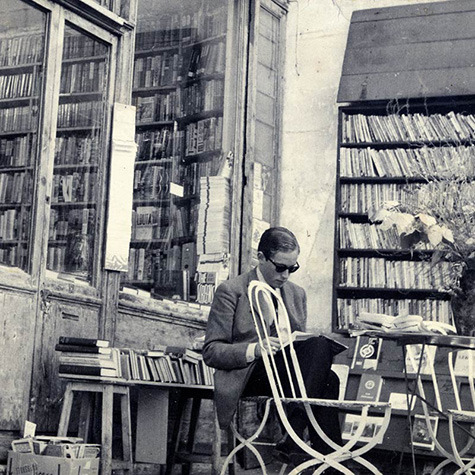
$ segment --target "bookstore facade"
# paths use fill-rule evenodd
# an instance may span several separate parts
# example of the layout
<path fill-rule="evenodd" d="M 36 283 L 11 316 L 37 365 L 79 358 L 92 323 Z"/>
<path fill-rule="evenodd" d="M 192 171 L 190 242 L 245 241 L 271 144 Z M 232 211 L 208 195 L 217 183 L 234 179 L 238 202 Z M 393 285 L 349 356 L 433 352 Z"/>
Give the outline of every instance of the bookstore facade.
<path fill-rule="evenodd" d="M 58 379 L 57 356 L 54 349 L 60 335 L 110 339 L 118 347 L 149 348 L 162 344 L 190 345 L 197 334 L 203 332 L 215 285 L 250 264 L 255 255 L 252 234 L 277 221 L 277 196 L 282 66 L 286 2 L 267 0 L 252 2 L 225 0 L 171 2 L 144 0 L 71 1 L 67 0 L 10 0 L 2 2 L 0 28 L 0 283 L 2 324 L 1 419 L 2 459 L 13 433 L 28 419 L 37 422 L 39 431 L 56 431 L 64 386 Z M 260 201 L 259 211 L 251 210 L 254 195 Z"/>
<path fill-rule="evenodd" d="M 295 231 L 301 246 L 301 268 L 294 280 L 307 289 L 310 329 L 340 332 L 344 339 L 353 314 L 363 308 L 384 312 L 399 305 L 413 313 L 431 313 L 444 322 L 450 322 L 449 296 L 443 291 L 444 263 L 437 274 L 425 270 L 427 250 L 405 255 L 383 236 L 369 236 L 368 205 L 381 199 L 400 199 L 402 186 L 420 184 L 421 178 L 409 162 L 428 163 L 445 151 L 464 168 L 474 140 L 462 118 L 473 115 L 473 41 L 470 0 L 433 3 L 408 0 L 415 10 L 383 8 L 349 18 L 354 10 L 374 8 L 373 0 L 290 2 L 283 0 L 218 0 L 169 2 L 164 0 L 2 0 L 0 7 L 0 309 L 3 330 L 0 384 L 0 460 L 25 419 L 36 421 L 39 431 L 56 431 L 64 386 L 58 379 L 58 356 L 53 349 L 61 335 L 110 339 L 117 348 L 151 348 L 164 344 L 188 345 L 203 331 L 216 284 L 254 264 L 258 237 L 269 225 L 282 224 Z M 386 348 L 379 367 L 402 389 L 402 381 L 392 368 L 402 361 Z M 404 424 L 401 412 L 393 438 L 386 441 L 386 448 L 400 442 Z M 452 136 L 435 128 L 444 120 L 463 128 Z M 431 15 L 440 20 L 439 28 L 420 28 L 418 21 Z M 418 274 L 418 287 L 411 282 L 401 299 L 402 276 Z M 360 374 L 357 370 L 349 379 L 347 394 L 356 393 Z M 432 131 L 427 137 L 409 135 L 421 133 L 421 119 Z M 455 32 L 453 39 L 436 36 L 445 31 Z M 395 0 L 385 0 L 384 8 L 400 4 Z M 403 37 L 395 33 L 408 20 Z M 384 170 L 387 160 L 400 168 Z M 381 398 L 388 397 L 388 385 L 384 385 Z"/>

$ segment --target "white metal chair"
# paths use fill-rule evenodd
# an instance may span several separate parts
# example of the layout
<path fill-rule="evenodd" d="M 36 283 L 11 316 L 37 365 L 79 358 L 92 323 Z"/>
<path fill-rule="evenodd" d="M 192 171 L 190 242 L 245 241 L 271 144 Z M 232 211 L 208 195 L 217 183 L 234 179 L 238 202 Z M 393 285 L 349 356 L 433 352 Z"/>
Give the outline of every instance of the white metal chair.
<path fill-rule="evenodd" d="M 352 475 L 352 471 L 345 467 L 342 463 L 350 459 L 360 464 L 372 473 L 377 474 L 381 473 L 374 465 L 361 456 L 366 453 L 382 440 L 390 421 L 391 407 L 389 403 L 358 401 L 341 401 L 324 399 L 308 398 L 299 363 L 292 341 L 288 342 L 288 337 L 291 333 L 290 321 L 284 304 L 279 294 L 268 285 L 259 281 L 252 281 L 248 291 L 252 314 L 262 350 L 262 355 L 272 392 L 272 397 L 282 424 L 290 437 L 311 458 L 292 469 L 289 475 L 295 475 L 306 469 L 315 466 L 314 474 L 322 474 L 327 467 L 332 467 L 347 475 Z M 314 416 L 312 409 L 314 405 L 318 406 L 337 407 L 343 410 L 360 411 L 361 421 L 351 438 L 348 442 L 341 446 L 329 439 L 320 427 Z M 330 454 L 324 455 L 310 447 L 294 430 L 288 420 L 285 407 L 289 403 L 301 404 L 304 408 L 310 422 L 318 434 L 334 451 Z M 270 348 L 270 336 L 265 320 L 269 313 L 276 324 L 277 335 L 282 350 L 288 343 L 290 358 L 284 350 L 283 353 L 288 380 L 291 386 L 291 396 L 284 395 L 281 377 L 277 372 L 275 357 L 271 351 L 266 351 L 265 348 Z M 381 428 L 370 441 L 360 446 L 355 446 L 363 433 L 370 408 L 377 409 L 383 413 Z M 241 446 L 250 446 L 255 435 L 246 441 L 241 441 Z M 278 315 L 274 308 L 273 297 L 278 300 Z M 266 474 L 264 463 L 261 464 L 262 473 Z M 265 313 L 263 309 L 264 303 L 266 308 Z"/>
<path fill-rule="evenodd" d="M 434 362 L 427 352 L 435 397 L 435 405 L 431 412 L 428 406 L 423 384 L 418 372 L 417 382 L 418 392 L 422 399 L 422 406 L 428 432 L 437 449 L 444 458 L 433 470 L 432 475 L 442 474 L 444 468 L 453 463 L 457 468 L 453 475 L 471 473 L 475 465 L 475 457 L 466 455 L 472 447 L 475 441 L 475 392 L 473 350 L 463 350 L 468 352 L 468 370 L 465 376 L 457 375 L 461 378 L 467 378 L 470 392 L 470 409 L 463 408 L 454 367 L 454 357 L 461 348 L 456 348 L 448 352 L 448 366 L 453 389 L 455 408 L 447 408 L 442 406 L 437 377 L 434 367 Z M 450 448 L 444 447 L 437 438 L 437 434 L 430 423 L 430 418 L 434 413 L 446 417 L 448 422 Z M 465 432 L 468 436 L 463 446 L 459 448 L 457 440 L 457 427 Z M 416 358 L 411 347 L 409 345 L 406 349 L 412 365 L 415 369 L 417 363 Z M 470 424 L 470 429 L 461 428 L 460 424 Z"/>

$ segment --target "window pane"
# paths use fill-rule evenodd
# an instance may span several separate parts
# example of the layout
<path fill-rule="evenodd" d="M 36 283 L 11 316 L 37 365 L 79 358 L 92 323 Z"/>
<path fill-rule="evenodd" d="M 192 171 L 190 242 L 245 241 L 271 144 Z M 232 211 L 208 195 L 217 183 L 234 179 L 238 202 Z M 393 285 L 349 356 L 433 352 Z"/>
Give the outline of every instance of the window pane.
<path fill-rule="evenodd" d="M 217 212 L 212 214 L 216 222 L 215 238 L 209 238 L 209 227 L 205 229 L 199 223 L 199 215 L 209 208 L 210 188 L 201 178 L 217 175 L 223 160 L 222 145 L 225 58 L 227 13 L 225 0 L 198 2 L 193 1 L 171 2 L 163 0 L 139 0 L 138 20 L 133 87 L 133 102 L 137 109 L 136 141 L 139 147 L 135 171 L 132 239 L 129 257 L 129 273 L 122 278 L 126 283 L 149 291 L 156 297 L 176 297 L 187 300 L 197 300 L 197 286 L 194 278 L 197 268 L 198 254 L 227 252 L 229 245 L 229 228 L 228 185 L 219 185 L 212 180 L 212 189 L 222 186 L 220 190 L 211 192 L 226 195 Z"/>
<path fill-rule="evenodd" d="M 37 142 L 38 138 L 38 120 L 44 65 L 46 15 L 21 0 L 1 0 L 0 5 L 0 13 L 2 20 L 0 27 L 0 263 L 18 267 L 28 271 L 31 236 L 30 222 L 34 192 L 35 171 L 38 158 Z"/>
<path fill-rule="evenodd" d="M 90 281 L 92 276 L 97 254 L 97 236 L 98 204 L 101 198 L 101 186 L 104 148 L 102 144 L 109 68 L 109 46 L 67 25 L 65 29 L 60 85 L 60 91 L 55 149 L 53 185 L 48 248 L 47 269 L 73 274 L 77 277 Z"/>

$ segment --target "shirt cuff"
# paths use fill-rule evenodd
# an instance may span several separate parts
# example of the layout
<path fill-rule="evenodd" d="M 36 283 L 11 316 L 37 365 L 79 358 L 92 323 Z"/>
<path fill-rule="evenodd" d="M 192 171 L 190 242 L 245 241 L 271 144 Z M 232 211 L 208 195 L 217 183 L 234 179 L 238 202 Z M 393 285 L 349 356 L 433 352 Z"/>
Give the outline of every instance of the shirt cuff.
<path fill-rule="evenodd" d="M 255 359 L 255 349 L 258 343 L 253 343 L 249 344 L 247 349 L 246 352 L 246 362 L 249 363 L 253 362 Z"/>

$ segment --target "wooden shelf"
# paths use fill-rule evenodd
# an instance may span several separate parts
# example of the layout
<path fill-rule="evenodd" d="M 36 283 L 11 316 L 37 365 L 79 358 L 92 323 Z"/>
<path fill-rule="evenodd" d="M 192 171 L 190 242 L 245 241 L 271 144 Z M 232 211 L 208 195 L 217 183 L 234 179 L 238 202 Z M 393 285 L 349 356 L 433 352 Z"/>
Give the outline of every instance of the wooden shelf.
<path fill-rule="evenodd" d="M 410 289 L 392 288 L 370 287 L 353 287 L 337 286 L 336 289 L 338 298 L 383 298 L 406 299 L 424 299 L 449 300 L 451 294 L 438 291 L 437 289 Z"/>
<path fill-rule="evenodd" d="M 390 148 L 388 149 L 399 148 L 419 148 L 426 147 L 435 148 L 447 146 L 456 146 L 463 145 L 467 146 L 475 144 L 475 139 L 462 139 L 458 140 L 448 140 L 426 141 L 405 141 L 383 142 L 342 142 L 339 147 L 346 148 L 368 148 L 383 149 Z"/>

